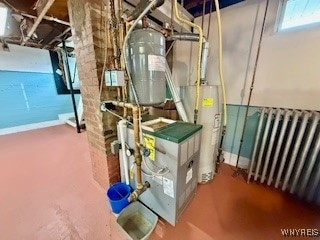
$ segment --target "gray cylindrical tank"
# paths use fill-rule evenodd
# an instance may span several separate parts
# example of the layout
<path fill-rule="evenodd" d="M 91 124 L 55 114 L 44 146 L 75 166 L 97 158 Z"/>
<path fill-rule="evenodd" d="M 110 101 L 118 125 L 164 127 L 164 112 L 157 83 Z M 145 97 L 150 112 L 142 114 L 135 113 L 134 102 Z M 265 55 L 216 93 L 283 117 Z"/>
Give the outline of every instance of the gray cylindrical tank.
<path fill-rule="evenodd" d="M 140 105 L 154 105 L 162 103 L 165 101 L 166 84 L 165 77 L 166 62 L 165 53 L 165 39 L 163 35 L 157 31 L 146 29 L 140 29 L 132 32 L 128 42 L 127 53 L 128 65 L 132 80 L 135 87 Z M 130 98 L 131 102 L 136 102 L 131 88 L 130 89 Z"/>

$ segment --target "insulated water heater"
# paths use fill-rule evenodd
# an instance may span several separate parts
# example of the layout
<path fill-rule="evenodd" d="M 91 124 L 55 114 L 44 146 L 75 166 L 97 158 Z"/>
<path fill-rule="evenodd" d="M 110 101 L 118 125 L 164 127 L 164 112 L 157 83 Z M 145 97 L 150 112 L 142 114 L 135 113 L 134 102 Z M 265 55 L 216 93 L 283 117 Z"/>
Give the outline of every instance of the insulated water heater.
<path fill-rule="evenodd" d="M 206 183 L 212 180 L 215 173 L 219 139 L 220 137 L 220 129 L 221 123 L 222 109 L 220 97 L 219 92 L 219 86 L 211 86 L 206 85 L 202 86 L 201 85 L 198 119 L 197 123 L 203 126 L 201 141 L 200 158 L 199 164 L 198 181 L 200 183 Z M 181 98 L 187 113 L 189 121 L 192 122 L 194 118 L 194 111 L 196 95 L 196 86 L 185 86 L 181 88 Z"/>

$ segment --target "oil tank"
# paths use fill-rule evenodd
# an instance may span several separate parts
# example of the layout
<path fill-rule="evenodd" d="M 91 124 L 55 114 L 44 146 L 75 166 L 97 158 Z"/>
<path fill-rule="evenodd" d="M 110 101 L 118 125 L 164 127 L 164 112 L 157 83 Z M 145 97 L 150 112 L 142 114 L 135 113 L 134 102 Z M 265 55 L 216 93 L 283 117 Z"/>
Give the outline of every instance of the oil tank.
<path fill-rule="evenodd" d="M 201 141 L 204 144 L 201 144 L 199 165 L 198 180 L 199 183 L 205 183 L 210 182 L 213 178 L 215 173 L 218 147 L 219 138 L 220 138 L 221 114 L 222 108 L 220 96 L 219 91 L 219 86 L 213 86 L 206 85 L 202 86 L 201 85 L 198 119 L 197 123 L 203 126 Z M 181 98 L 186 110 L 189 121 L 193 121 L 194 115 L 194 111 L 196 91 L 196 86 L 185 86 L 181 88 Z"/>
<path fill-rule="evenodd" d="M 139 104 L 148 106 L 163 103 L 165 100 L 166 83 L 165 78 L 166 61 L 165 54 L 165 37 L 160 33 L 156 31 L 148 29 L 140 29 L 132 32 L 128 41 L 127 53 L 128 65 L 134 87 L 137 93 Z M 130 98 L 131 102 L 136 102 L 131 88 L 130 89 Z"/>

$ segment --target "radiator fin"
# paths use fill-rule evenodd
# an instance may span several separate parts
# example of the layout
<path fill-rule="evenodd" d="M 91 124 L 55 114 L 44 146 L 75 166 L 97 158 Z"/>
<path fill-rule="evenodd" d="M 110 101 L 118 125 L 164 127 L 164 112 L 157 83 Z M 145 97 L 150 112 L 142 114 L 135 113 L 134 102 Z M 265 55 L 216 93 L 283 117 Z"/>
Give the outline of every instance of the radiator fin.
<path fill-rule="evenodd" d="M 282 191 L 288 191 L 292 194 L 296 194 L 301 198 L 320 205 L 320 116 L 319 112 L 313 111 L 294 110 L 269 108 L 263 108 L 260 115 L 251 161 L 249 165 L 249 169 L 247 181 L 249 183 L 252 179 L 276 188 L 281 188 Z"/>

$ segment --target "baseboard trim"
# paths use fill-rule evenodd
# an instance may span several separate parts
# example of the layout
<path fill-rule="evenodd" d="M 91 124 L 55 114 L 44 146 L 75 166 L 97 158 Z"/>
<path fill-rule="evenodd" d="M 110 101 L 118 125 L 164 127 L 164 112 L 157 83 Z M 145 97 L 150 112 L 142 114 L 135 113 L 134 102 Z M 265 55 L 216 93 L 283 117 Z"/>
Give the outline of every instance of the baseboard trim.
<path fill-rule="evenodd" d="M 63 120 L 52 120 L 54 121 L 49 121 L 37 123 L 24 125 L 13 127 L 0 129 L 0 135 L 5 135 L 10 134 L 27 131 L 38 129 L 55 126 L 65 124 Z"/>
<path fill-rule="evenodd" d="M 223 162 L 232 166 L 236 166 L 237 158 L 237 156 L 238 155 L 227 152 L 224 152 L 224 159 L 226 160 Z M 240 155 L 239 162 L 238 166 L 243 169 L 248 169 L 248 164 L 249 166 L 250 159 L 241 156 Z"/>

